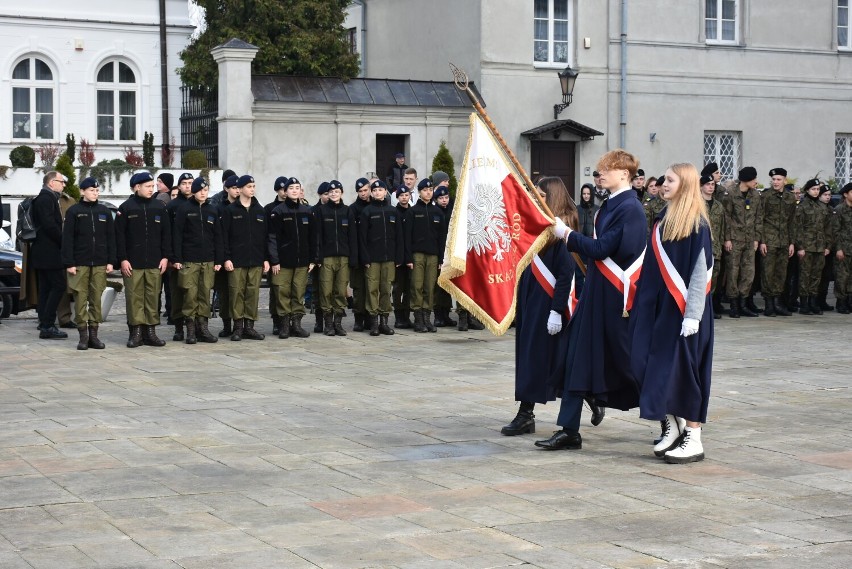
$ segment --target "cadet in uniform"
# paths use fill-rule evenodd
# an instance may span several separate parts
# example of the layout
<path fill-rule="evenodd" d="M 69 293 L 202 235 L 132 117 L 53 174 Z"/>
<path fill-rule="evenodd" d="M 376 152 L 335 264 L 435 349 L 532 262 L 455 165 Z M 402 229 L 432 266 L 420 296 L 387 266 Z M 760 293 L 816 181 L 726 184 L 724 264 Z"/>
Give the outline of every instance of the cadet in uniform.
<path fill-rule="evenodd" d="M 223 329 L 217 335 L 222 338 L 232 336 L 232 316 L 230 310 L 229 285 L 229 273 L 221 270 L 215 273 L 214 286 L 218 300 L 219 313 L 223 323 Z M 237 185 L 238 177 L 233 173 L 223 180 L 224 189 L 210 200 L 210 205 L 215 207 L 221 220 L 226 208 L 237 201 L 241 192 Z"/>
<path fill-rule="evenodd" d="M 817 296 L 817 303 L 821 310 L 826 311 L 834 311 L 834 306 L 828 304 L 827 301 L 828 288 L 831 281 L 834 277 L 834 260 L 836 251 L 835 240 L 835 227 L 836 223 L 834 219 L 835 214 L 834 210 L 830 207 L 831 195 L 831 190 L 825 182 L 821 182 L 818 200 L 824 208 L 828 210 L 830 221 L 826 231 L 829 245 L 829 253 L 826 257 L 824 266 L 821 275 Z"/>
<path fill-rule="evenodd" d="M 837 311 L 841 314 L 849 314 L 852 310 L 852 183 L 847 183 L 841 190 L 843 200 L 835 207 L 833 219 L 835 226 L 836 259 L 835 266 L 836 273 L 835 286 L 835 295 L 837 299 Z"/>
<path fill-rule="evenodd" d="M 265 210 L 254 196 L 256 188 L 255 179 L 249 175 L 242 175 L 235 184 L 239 191 L 239 198 L 225 208 L 221 216 L 225 260 L 223 264 L 224 271 L 227 275 L 229 291 L 229 311 L 234 321 L 231 341 L 238 341 L 242 339 L 263 340 L 265 336 L 254 329 L 258 316 L 258 308 L 261 278 L 263 273 L 269 271 L 267 247 L 268 229 Z"/>
<path fill-rule="evenodd" d="M 796 209 L 794 228 L 794 240 L 800 264 L 799 289 L 800 299 L 800 314 L 822 314 L 816 298 L 822 269 L 830 248 L 828 233 L 831 218 L 827 209 L 819 201 L 820 184 L 818 179 L 812 179 L 807 181 L 803 188 L 806 195 Z"/>
<path fill-rule="evenodd" d="M 174 231 L 174 267 L 178 272 L 178 287 L 182 296 L 181 316 L 186 326 L 186 344 L 194 344 L 198 341 L 209 343 L 216 343 L 218 339 L 209 332 L 208 323 L 211 311 L 210 296 L 214 281 L 214 274 L 219 271 L 224 260 L 222 233 L 218 212 L 215 207 L 206 203 L 209 190 L 208 182 L 202 177 L 193 180 L 191 187 L 192 198 L 183 203 L 176 212 Z"/>
<path fill-rule="evenodd" d="M 639 169 L 631 181 L 632 188 L 636 193 L 637 198 L 642 202 L 644 200 L 645 188 L 645 174 L 643 169 Z"/>
<path fill-rule="evenodd" d="M 72 291 L 75 305 L 75 319 L 79 334 L 78 351 L 90 348 L 103 349 L 104 345 L 98 338 L 99 323 L 103 320 L 101 298 L 106 285 L 106 274 L 113 270 L 113 263 L 116 257 L 113 217 L 109 209 L 98 201 L 99 185 L 95 178 L 89 177 L 80 182 L 82 200 L 70 208 L 66 214 L 63 230 L 61 250 L 62 261 L 66 268 L 68 288 Z"/>
<path fill-rule="evenodd" d="M 357 266 L 350 271 L 350 283 L 353 293 L 353 305 L 354 321 L 353 331 L 359 332 L 364 331 L 365 317 L 365 272 L 360 262 Z M 360 178 L 355 182 L 356 200 L 349 206 L 353 211 L 357 223 L 360 223 L 362 211 L 370 204 L 370 181 L 365 178 Z"/>
<path fill-rule="evenodd" d="M 328 202 L 314 207 L 318 228 L 319 258 L 318 285 L 316 292 L 324 319 L 324 333 L 328 336 L 347 336 L 342 326 L 342 320 L 347 304 L 347 287 L 349 282 L 350 268 L 356 266 L 358 261 L 358 243 L 357 224 L 352 209 L 342 202 L 343 188 L 339 181 L 333 180 L 328 183 Z"/>
<path fill-rule="evenodd" d="M 437 327 L 450 327 L 457 326 L 458 322 L 451 318 L 452 304 L 452 298 L 449 293 L 437 285 L 437 278 L 434 286 L 435 308 L 435 320 L 434 325 Z M 448 233 L 451 214 L 449 190 L 448 185 L 441 183 L 436 185 L 433 193 L 433 197 L 435 204 L 442 213 L 444 217 L 444 226 L 442 230 L 443 240 L 439 245 L 440 255 L 442 258 L 446 245 L 446 238 Z"/>
<path fill-rule="evenodd" d="M 726 262 L 727 282 L 727 294 L 731 302 L 730 317 L 738 318 L 742 315 L 755 318 L 757 314 L 745 306 L 745 299 L 750 293 L 755 271 L 754 261 L 761 229 L 762 217 L 762 200 L 756 189 L 757 170 L 751 166 L 740 169 L 736 188 L 730 191 L 723 203 L 726 211 L 725 238 L 725 249 L 728 254 Z"/>
<path fill-rule="evenodd" d="M 182 313 L 182 300 L 183 296 L 177 284 L 178 276 L 178 271 L 174 269 L 173 265 L 174 259 L 170 259 L 171 263 L 169 272 L 167 277 L 169 281 L 169 287 L 171 298 L 171 312 L 167 323 L 174 325 L 175 329 L 173 337 L 173 341 L 184 341 Z M 191 198 L 192 193 L 191 189 L 193 180 L 192 174 L 184 172 L 178 177 L 178 192 L 177 196 L 165 205 L 169 216 L 170 227 L 173 229 L 178 208 L 184 204 Z M 173 243 L 169 250 L 174 251 Z"/>
<path fill-rule="evenodd" d="M 324 329 L 324 313 L 321 304 L 320 270 L 311 271 L 311 307 L 312 311 L 315 315 L 315 322 L 314 333 L 323 333 Z M 313 213 L 317 220 L 317 227 L 319 232 L 322 229 L 319 214 L 320 207 L 329 202 L 329 182 L 320 182 L 317 190 L 318 196 L 318 201 L 312 208 Z M 332 335 L 335 335 L 332 329 Z"/>
<path fill-rule="evenodd" d="M 153 176 L 146 171 L 132 175 L 130 185 L 135 194 L 118 207 L 115 223 L 116 256 L 123 275 L 127 317 L 130 330 L 127 348 L 136 348 L 143 344 L 158 347 L 166 344 L 156 336 L 155 328 L 160 322 L 158 305 L 162 274 L 167 270 L 169 260 L 172 256 L 172 241 L 170 220 L 164 203 L 154 198 L 155 189 Z"/>
<path fill-rule="evenodd" d="M 411 280 L 411 307 L 415 314 L 414 332 L 437 332 L 431 320 L 431 313 L 434 302 L 434 291 L 440 257 L 444 254 L 441 246 L 446 240 L 444 217 L 439 208 L 431 203 L 433 192 L 433 183 L 429 178 L 425 178 L 418 183 L 419 197 L 418 202 L 408 210 L 404 226 L 405 234 L 405 262 L 412 269 Z"/>
<path fill-rule="evenodd" d="M 277 312 L 281 319 L 279 338 L 285 339 L 292 335 L 303 339 L 311 335 L 301 327 L 301 322 L 305 314 L 304 297 L 309 273 L 317 263 L 317 239 L 316 220 L 310 207 L 300 202 L 301 185 L 298 179 L 291 177 L 286 181 L 286 199 L 272 210 L 269 220 L 269 257 L 273 278 L 272 282 L 276 288 Z"/>
<path fill-rule="evenodd" d="M 267 273 L 269 286 L 269 309 L 273 322 L 273 335 L 277 335 L 280 333 L 282 320 L 277 311 L 277 301 L 278 289 L 274 282 L 273 275 L 271 271 Z M 267 223 L 267 229 L 269 229 L 268 225 L 271 214 L 274 208 L 283 203 L 286 198 L 286 186 L 289 178 L 286 176 L 280 176 L 275 181 L 273 190 L 276 192 L 276 198 L 271 202 L 264 206 Z"/>
<path fill-rule="evenodd" d="M 396 268 L 392 294 L 395 319 L 394 328 L 403 329 L 410 329 L 412 325 L 410 318 L 410 280 L 411 270 L 404 264 Z M 413 179 L 416 184 L 416 171 L 412 168 L 408 168 L 404 177 L 404 185 L 399 186 L 396 191 L 398 218 L 403 225 L 403 235 L 405 221 L 413 191 L 408 183 Z"/>
<path fill-rule="evenodd" d="M 650 233 L 652 226 L 658 215 L 666 207 L 666 202 L 659 196 L 659 192 L 662 186 L 664 180 L 664 176 L 658 180 L 654 179 L 654 184 L 649 183 L 643 203 L 643 206 L 648 224 L 648 233 Z"/>
<path fill-rule="evenodd" d="M 784 187 L 788 173 L 784 168 L 774 168 L 768 172 L 771 179 L 771 188 L 764 191 L 761 196 L 763 216 L 759 250 L 763 258 L 762 283 L 762 292 L 765 302 L 765 316 L 790 316 L 791 314 L 780 300 L 784 287 L 788 260 L 794 253 L 792 234 L 792 227 L 796 206 L 795 199 L 791 193 L 784 191 Z"/>
<path fill-rule="evenodd" d="M 720 202 L 714 196 L 715 184 L 711 176 L 703 175 L 700 179 L 700 189 L 707 208 L 707 212 L 710 223 L 712 246 L 714 260 L 711 287 L 711 294 L 715 293 L 720 266 L 722 263 L 722 246 L 723 236 L 725 232 L 725 217 L 724 208 Z M 721 306 L 718 312 L 714 303 L 714 319 L 721 319 Z"/>
<path fill-rule="evenodd" d="M 359 225 L 359 246 L 358 261 L 364 268 L 365 273 L 366 295 L 365 306 L 371 336 L 386 335 L 394 335 L 394 330 L 388 326 L 388 317 L 391 310 L 391 291 L 396 266 L 402 264 L 403 256 L 403 230 L 398 211 L 390 204 L 385 183 L 376 179 L 370 186 L 372 199 L 370 205 L 363 210 Z"/>

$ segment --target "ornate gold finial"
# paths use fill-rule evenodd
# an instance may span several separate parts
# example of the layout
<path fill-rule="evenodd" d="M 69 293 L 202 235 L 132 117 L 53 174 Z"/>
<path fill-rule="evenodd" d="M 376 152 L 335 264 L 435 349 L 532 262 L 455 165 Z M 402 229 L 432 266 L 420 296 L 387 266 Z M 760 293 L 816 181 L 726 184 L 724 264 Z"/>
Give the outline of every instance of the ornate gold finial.
<path fill-rule="evenodd" d="M 450 62 L 449 65 L 451 69 L 454 80 L 455 86 L 462 91 L 466 91 L 468 88 L 469 79 L 467 73 L 462 70 Z"/>

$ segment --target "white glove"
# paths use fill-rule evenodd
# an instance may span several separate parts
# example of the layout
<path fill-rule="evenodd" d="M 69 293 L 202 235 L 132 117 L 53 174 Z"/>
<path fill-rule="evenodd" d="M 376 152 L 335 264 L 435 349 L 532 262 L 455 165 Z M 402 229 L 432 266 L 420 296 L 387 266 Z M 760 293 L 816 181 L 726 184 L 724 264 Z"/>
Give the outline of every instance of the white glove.
<path fill-rule="evenodd" d="M 554 234 L 561 240 L 565 240 L 572 230 L 563 222 L 561 218 L 557 217 L 555 219 L 555 224 L 553 227 Z"/>
<path fill-rule="evenodd" d="M 685 337 L 690 336 L 698 332 L 699 328 L 699 321 L 695 319 L 691 318 L 684 318 L 680 334 Z"/>
<path fill-rule="evenodd" d="M 547 326 L 547 330 L 549 335 L 555 335 L 559 333 L 562 329 L 562 316 L 558 312 L 551 310 L 548 317 Z"/>

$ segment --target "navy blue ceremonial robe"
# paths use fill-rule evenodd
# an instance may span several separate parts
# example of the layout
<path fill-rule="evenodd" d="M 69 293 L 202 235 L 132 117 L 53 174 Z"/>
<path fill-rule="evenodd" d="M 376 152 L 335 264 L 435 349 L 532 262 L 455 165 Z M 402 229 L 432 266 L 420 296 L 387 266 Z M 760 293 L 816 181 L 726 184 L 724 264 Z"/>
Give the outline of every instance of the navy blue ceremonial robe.
<path fill-rule="evenodd" d="M 623 317 L 624 297 L 603 275 L 593 261 L 587 266 L 586 281 L 570 326 L 564 390 L 581 394 L 592 394 L 599 403 L 608 407 L 626 410 L 636 407 L 639 401 L 639 389 L 630 366 L 628 326 L 629 318 Z M 628 190 L 605 200 L 598 213 L 595 225 L 597 238 L 591 238 L 574 231 L 569 234 L 567 244 L 568 249 L 594 261 L 610 257 L 623 271 L 640 257 L 645 247 L 647 226 L 644 210 L 634 191 Z"/>
<path fill-rule="evenodd" d="M 690 421 L 705 422 L 709 400 L 714 334 L 714 323 L 712 309 L 712 295 L 705 293 L 703 299 L 703 311 L 697 333 L 687 337 L 680 336 L 683 314 L 667 287 L 651 244 L 651 234 L 631 317 L 630 330 L 632 342 L 631 365 L 640 386 L 640 418 L 662 421 L 668 413 Z M 688 289 L 692 272 L 700 255 L 704 255 L 706 267 L 712 267 L 713 258 L 710 228 L 702 224 L 698 232 L 679 241 L 662 241 L 663 248 Z M 706 275 L 701 275 L 702 283 L 706 282 Z"/>
<path fill-rule="evenodd" d="M 515 325 L 516 329 L 516 356 L 515 397 L 516 401 L 543 403 L 554 400 L 561 395 L 564 382 L 565 354 L 568 344 L 568 320 L 565 314 L 576 263 L 566 248 L 557 243 L 548 247 L 538 255 L 555 277 L 554 295 L 552 299 L 535 277 L 530 266 L 523 272 L 518 285 Z M 562 314 L 563 330 L 554 336 L 547 333 L 547 323 L 551 309 Z"/>

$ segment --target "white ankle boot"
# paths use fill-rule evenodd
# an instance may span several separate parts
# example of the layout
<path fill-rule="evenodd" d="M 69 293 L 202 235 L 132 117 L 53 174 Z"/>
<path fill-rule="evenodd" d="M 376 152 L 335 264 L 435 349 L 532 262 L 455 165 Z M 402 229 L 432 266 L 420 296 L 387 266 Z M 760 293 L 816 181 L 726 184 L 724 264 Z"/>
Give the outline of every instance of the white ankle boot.
<path fill-rule="evenodd" d="M 704 459 L 704 455 L 703 446 L 701 442 L 701 427 L 695 428 L 687 426 L 684 433 L 683 438 L 679 446 L 672 450 L 666 452 L 664 456 L 667 463 L 680 464 L 699 461 Z"/>
<path fill-rule="evenodd" d="M 666 415 L 664 422 L 664 433 L 661 440 L 653 448 L 655 456 L 662 457 L 666 454 L 666 452 L 675 448 L 679 442 L 679 439 L 683 432 L 686 424 L 685 420 L 671 415 Z"/>

